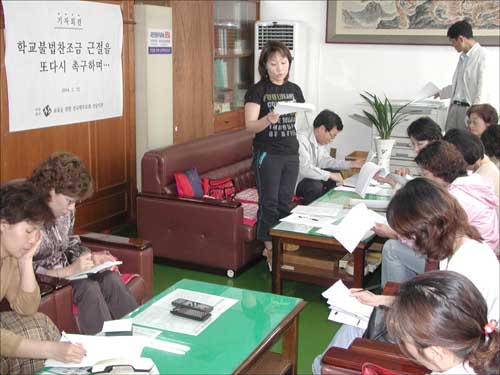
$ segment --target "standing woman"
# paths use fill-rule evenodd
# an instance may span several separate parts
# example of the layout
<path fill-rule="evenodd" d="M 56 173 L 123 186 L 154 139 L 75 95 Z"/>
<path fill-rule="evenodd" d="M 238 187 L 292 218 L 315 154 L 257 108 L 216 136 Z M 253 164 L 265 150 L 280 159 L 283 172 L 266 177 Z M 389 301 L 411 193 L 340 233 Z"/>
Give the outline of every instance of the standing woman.
<path fill-rule="evenodd" d="M 290 213 L 289 204 L 292 199 L 299 169 L 298 143 L 295 130 L 296 114 L 292 113 L 281 116 L 273 110 L 277 103 L 282 101 L 303 103 L 305 101 L 300 86 L 288 81 L 292 58 L 290 51 L 283 43 L 276 41 L 269 41 L 262 51 L 259 60 L 259 72 L 261 80 L 249 89 L 245 96 L 245 119 L 246 129 L 255 134 L 253 145 L 253 162 L 259 199 L 259 207 L 257 217 L 257 239 L 264 242 L 266 248 L 263 255 L 267 256 L 272 247 L 271 237 L 268 231 L 283 217 Z"/>

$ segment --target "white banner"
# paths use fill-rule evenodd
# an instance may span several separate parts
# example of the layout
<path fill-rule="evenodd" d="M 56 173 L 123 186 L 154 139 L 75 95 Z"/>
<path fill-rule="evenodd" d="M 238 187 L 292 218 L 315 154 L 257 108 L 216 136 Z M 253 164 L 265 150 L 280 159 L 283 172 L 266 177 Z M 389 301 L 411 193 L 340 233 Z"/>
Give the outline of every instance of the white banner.
<path fill-rule="evenodd" d="M 9 127 L 11 132 L 96 120 L 113 117 L 122 116 L 123 107 L 122 63 L 121 59 L 123 36 L 121 6 L 87 1 L 17 1 L 9 0 L 2 2 L 4 10 L 6 47 L 5 60 L 7 79 L 9 111 Z"/>

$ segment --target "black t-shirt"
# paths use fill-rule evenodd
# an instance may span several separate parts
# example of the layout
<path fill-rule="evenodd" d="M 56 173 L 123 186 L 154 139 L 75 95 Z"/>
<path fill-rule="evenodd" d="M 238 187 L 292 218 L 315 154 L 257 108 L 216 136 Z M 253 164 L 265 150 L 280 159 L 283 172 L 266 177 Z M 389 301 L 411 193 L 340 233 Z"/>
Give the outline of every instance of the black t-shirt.
<path fill-rule="evenodd" d="M 296 115 L 292 112 L 291 114 L 281 115 L 277 123 L 270 125 L 262 131 L 256 134 L 253 143 L 254 149 L 267 152 L 271 154 L 276 154 L 291 155 L 298 154 L 298 144 L 295 127 Z M 259 119 L 271 112 L 278 102 L 284 101 L 304 103 L 305 101 L 300 86 L 288 81 L 281 85 L 276 85 L 268 80 L 262 80 L 249 88 L 245 96 L 245 104 L 249 102 L 259 104 L 260 108 Z"/>

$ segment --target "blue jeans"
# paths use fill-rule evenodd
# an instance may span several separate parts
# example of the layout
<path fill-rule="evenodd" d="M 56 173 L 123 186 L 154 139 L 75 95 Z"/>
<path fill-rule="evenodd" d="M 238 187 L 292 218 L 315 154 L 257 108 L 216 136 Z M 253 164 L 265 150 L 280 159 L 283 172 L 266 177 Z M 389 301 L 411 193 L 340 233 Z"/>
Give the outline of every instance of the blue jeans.
<path fill-rule="evenodd" d="M 382 272 L 381 279 L 382 287 L 384 287 L 387 281 L 403 282 L 425 271 L 425 265 L 426 257 L 408 246 L 397 240 L 388 240 L 384 245 L 382 253 Z"/>
<path fill-rule="evenodd" d="M 332 347 L 338 347 L 346 349 L 350 346 L 355 339 L 363 336 L 365 330 L 360 328 L 344 324 L 343 324 L 337 332 L 322 354 L 316 356 L 312 364 L 312 373 L 315 375 L 321 375 L 321 362 L 322 358 L 328 349 Z"/>

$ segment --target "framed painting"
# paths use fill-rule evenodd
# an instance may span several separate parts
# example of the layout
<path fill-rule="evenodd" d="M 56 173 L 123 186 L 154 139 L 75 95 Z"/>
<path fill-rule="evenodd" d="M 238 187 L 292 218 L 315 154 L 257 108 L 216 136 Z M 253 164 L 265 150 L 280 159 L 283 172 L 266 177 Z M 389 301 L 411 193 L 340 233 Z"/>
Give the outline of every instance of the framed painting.
<path fill-rule="evenodd" d="M 450 44 L 446 35 L 449 25 L 466 18 L 471 23 L 475 39 L 483 45 L 500 46 L 500 0 L 494 0 L 400 0 L 328 0 L 327 13 L 326 42 L 331 43 L 405 44 L 442 45 Z"/>

